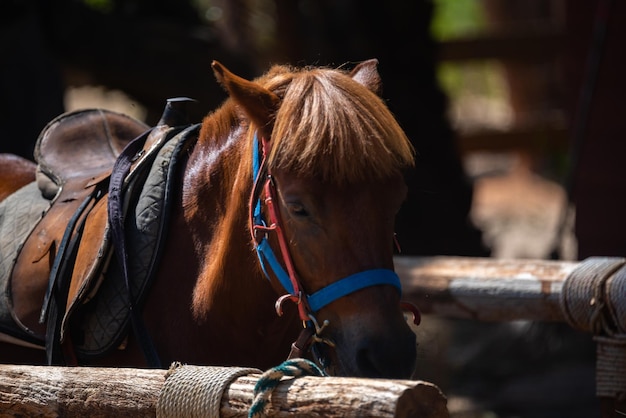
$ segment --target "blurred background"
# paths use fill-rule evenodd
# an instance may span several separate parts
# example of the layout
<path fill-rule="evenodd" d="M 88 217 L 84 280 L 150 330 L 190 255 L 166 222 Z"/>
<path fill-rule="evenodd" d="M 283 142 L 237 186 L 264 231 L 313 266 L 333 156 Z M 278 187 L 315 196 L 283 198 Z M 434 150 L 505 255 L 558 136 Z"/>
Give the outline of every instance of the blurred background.
<path fill-rule="evenodd" d="M 626 3 L 607 0 L 389 0 L 382 2 L 364 0 L 1 0 L 0 5 L 0 152 L 11 152 L 32 159 L 35 140 L 46 123 L 62 112 L 88 107 L 103 107 L 129 114 L 152 125 L 158 120 L 167 98 L 186 95 L 199 101 L 191 110 L 194 122 L 219 105 L 226 97 L 210 71 L 211 60 L 219 60 L 237 74 L 250 78 L 260 75 L 273 64 L 351 66 L 364 59 L 378 58 L 384 97 L 418 151 L 416 171 L 408 178 L 409 196 L 397 220 L 397 231 L 404 254 L 578 260 L 594 255 L 619 256 L 626 254 L 623 214 L 626 210 L 624 187 L 625 118 L 621 103 L 626 95 L 624 50 Z M 576 333 L 563 324 L 529 323 L 480 324 L 443 318 L 426 318 L 418 331 L 420 343 L 418 378 L 436 383 L 447 393 L 452 417 L 599 417 L 594 391 L 594 347 L 590 336 Z"/>

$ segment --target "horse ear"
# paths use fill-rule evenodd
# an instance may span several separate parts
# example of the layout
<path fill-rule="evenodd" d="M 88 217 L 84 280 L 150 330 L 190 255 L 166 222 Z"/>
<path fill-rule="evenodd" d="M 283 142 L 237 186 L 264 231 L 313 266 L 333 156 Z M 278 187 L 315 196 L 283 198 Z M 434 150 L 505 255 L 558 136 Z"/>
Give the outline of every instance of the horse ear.
<path fill-rule="evenodd" d="M 350 75 L 353 79 L 366 87 L 379 96 L 382 94 L 382 81 L 377 69 L 378 61 L 377 59 L 370 59 L 360 63 L 351 71 Z"/>
<path fill-rule="evenodd" d="M 212 68 L 217 79 L 224 87 L 232 99 L 239 105 L 240 105 L 248 117 L 262 130 L 266 129 L 269 125 L 273 116 L 278 109 L 280 100 L 278 96 L 256 83 L 240 77 L 232 73 L 217 61 L 212 61 Z M 269 131 L 262 134 L 269 135 Z"/>

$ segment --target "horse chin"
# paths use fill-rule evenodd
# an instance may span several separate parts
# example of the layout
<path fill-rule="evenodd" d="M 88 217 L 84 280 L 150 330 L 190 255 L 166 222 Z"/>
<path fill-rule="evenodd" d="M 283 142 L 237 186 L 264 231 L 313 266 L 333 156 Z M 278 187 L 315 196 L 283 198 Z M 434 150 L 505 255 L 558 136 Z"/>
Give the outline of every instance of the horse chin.
<path fill-rule="evenodd" d="M 342 377 L 349 377 L 347 376 L 355 377 L 355 375 L 346 371 L 336 354 L 335 350 L 329 346 L 322 344 L 314 344 L 311 348 L 311 355 L 312 359 L 318 366 L 321 369 L 329 376 Z"/>

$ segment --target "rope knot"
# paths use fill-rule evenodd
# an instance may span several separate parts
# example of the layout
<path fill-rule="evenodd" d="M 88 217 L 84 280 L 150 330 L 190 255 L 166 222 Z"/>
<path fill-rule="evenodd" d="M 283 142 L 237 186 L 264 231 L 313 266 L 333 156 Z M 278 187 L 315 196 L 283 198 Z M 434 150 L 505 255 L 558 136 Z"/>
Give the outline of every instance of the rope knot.
<path fill-rule="evenodd" d="M 609 257 L 591 257 L 581 262 L 569 275 L 563 284 L 560 303 L 562 311 L 566 320 L 573 328 L 596 334 L 603 333 L 609 335 L 619 332 L 620 324 L 614 313 L 621 310 L 612 299 L 617 292 L 613 291 L 614 286 L 619 284 L 623 280 L 615 280 L 614 276 L 624 276 L 620 270 L 626 263 L 626 259 Z"/>
<path fill-rule="evenodd" d="M 248 418 L 260 418 L 266 416 L 265 410 L 269 402 L 269 399 L 273 391 L 278 385 L 283 378 L 287 376 L 296 378 L 304 376 L 315 376 L 322 377 L 326 375 L 317 365 L 309 360 L 300 358 L 286 360 L 278 366 L 270 369 L 263 373 L 255 385 L 254 390 L 254 400 L 248 414 Z"/>

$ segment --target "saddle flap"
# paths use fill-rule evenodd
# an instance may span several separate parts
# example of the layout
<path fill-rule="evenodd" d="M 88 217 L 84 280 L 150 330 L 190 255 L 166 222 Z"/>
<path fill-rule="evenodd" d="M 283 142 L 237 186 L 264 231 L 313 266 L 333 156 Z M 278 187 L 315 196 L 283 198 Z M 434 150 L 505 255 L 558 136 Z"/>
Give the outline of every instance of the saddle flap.
<path fill-rule="evenodd" d="M 70 280 L 64 317 L 62 322 L 61 335 L 62 341 L 68 326 L 68 319 L 77 307 L 81 304 L 88 302 L 98 288 L 103 278 L 103 273 L 109 260 L 111 249 L 108 229 L 107 200 L 106 195 L 96 203 L 87 216 L 85 223 L 84 231 L 79 244 Z"/>
<path fill-rule="evenodd" d="M 8 290 L 12 304 L 11 310 L 16 322 L 29 333 L 40 336 L 45 335 L 45 325 L 39 322 L 39 314 L 49 281 L 51 266 L 58 250 L 68 223 L 87 196 L 91 195 L 96 187 L 107 184 L 109 175 L 118 155 L 129 142 L 150 128 L 146 125 L 123 114 L 101 109 L 89 109 L 62 114 L 48 123 L 39 136 L 35 149 L 35 158 L 38 163 L 37 184 L 40 192 L 47 200 L 49 207 L 31 231 L 16 257 Z"/>
<path fill-rule="evenodd" d="M 43 194 L 49 196 L 54 193 L 58 192 L 58 188 L 72 178 L 83 178 L 100 175 L 111 169 L 118 155 L 130 141 L 150 128 L 146 124 L 126 115 L 105 109 L 86 109 L 63 114 L 49 122 L 38 137 L 35 147 L 34 155 L 38 165 L 38 181 Z M 53 185 L 40 175 L 45 174 L 57 187 L 56 192 Z"/>

